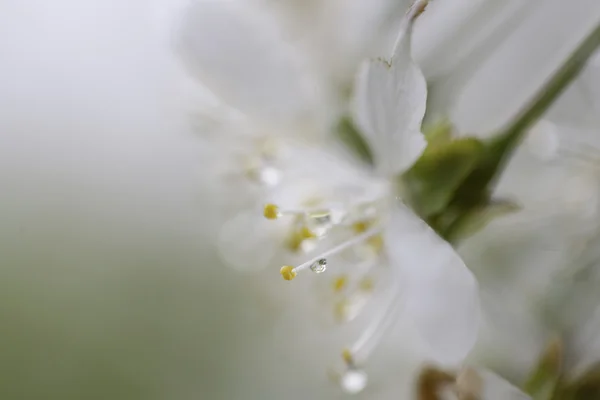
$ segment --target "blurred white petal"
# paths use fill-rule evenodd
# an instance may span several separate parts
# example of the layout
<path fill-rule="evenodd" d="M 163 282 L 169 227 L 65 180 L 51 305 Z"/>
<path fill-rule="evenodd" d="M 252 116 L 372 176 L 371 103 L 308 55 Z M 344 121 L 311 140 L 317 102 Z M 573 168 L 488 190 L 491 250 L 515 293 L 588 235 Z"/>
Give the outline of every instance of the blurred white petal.
<path fill-rule="evenodd" d="M 386 238 L 390 262 L 393 267 L 402 269 L 404 281 L 407 314 L 413 319 L 419 333 L 431 352 L 431 356 L 436 362 L 452 364 L 462 361 L 476 341 L 479 324 L 479 313 L 478 286 L 474 277 L 450 244 L 443 240 L 425 223 L 404 206 L 398 206 L 393 210 Z"/>
<path fill-rule="evenodd" d="M 416 26 L 413 44 L 415 57 L 428 79 L 437 78 L 453 71 L 461 66 L 469 66 L 490 56 L 499 44 L 507 37 L 511 30 L 540 0 L 535 0 L 524 2 L 520 0 L 446 0 L 441 2 L 432 2 L 427 11 Z"/>
<path fill-rule="evenodd" d="M 596 131 L 600 125 L 600 117 L 596 111 L 600 108 L 600 51 L 597 51 L 595 57 L 590 59 L 587 66 L 572 84 L 567 89 L 561 97 L 560 102 L 555 103 L 547 113 L 547 117 L 558 123 L 582 130 L 592 130 Z"/>
<path fill-rule="evenodd" d="M 546 0 L 543 7 L 538 7 L 510 32 L 507 37 L 494 51 L 476 71 L 465 71 L 457 70 L 445 78 L 448 82 L 447 93 L 437 93 L 437 89 L 430 94 L 440 111 L 450 113 L 452 121 L 456 123 L 460 132 L 481 135 L 489 135 L 502 126 L 520 110 L 532 97 L 549 77 L 564 61 L 580 42 L 600 21 L 600 3 L 595 0 L 572 0 L 567 6 L 563 0 Z M 462 81 L 461 85 L 452 85 L 452 80 Z M 437 104 L 437 96 L 446 100 L 438 100 L 445 105 Z"/>
<path fill-rule="evenodd" d="M 280 14 L 293 34 L 310 54 L 316 70 L 332 83 L 339 85 L 348 85 L 353 81 L 357 68 L 365 58 L 377 56 L 387 51 L 393 43 L 389 43 L 388 39 L 394 39 L 397 29 L 397 24 L 412 0 L 330 0 L 326 1 L 314 0 L 265 0 L 281 10 Z"/>
<path fill-rule="evenodd" d="M 457 379 L 457 386 L 461 394 L 468 394 L 472 396 L 463 398 L 470 398 L 486 400 L 527 400 L 531 398 L 519 389 L 498 375 L 491 371 L 483 368 L 473 368 L 467 367 L 461 371 Z"/>
<path fill-rule="evenodd" d="M 374 153 L 377 166 L 384 175 L 391 176 L 406 169 L 415 162 L 425 147 L 426 143 L 420 129 L 426 106 L 427 89 L 425 80 L 421 72 L 411 58 L 410 40 L 412 25 L 412 21 L 408 15 L 403 21 L 391 61 L 380 59 L 365 63 L 358 75 L 355 88 L 355 118 L 371 147 Z"/>
<path fill-rule="evenodd" d="M 260 270 L 270 266 L 275 253 L 277 239 L 283 234 L 281 227 L 262 217 L 259 209 L 255 212 L 248 212 L 239 214 L 225 224 L 219 233 L 218 244 L 219 253 L 223 260 L 230 266 L 240 271 L 249 272 Z"/>
<path fill-rule="evenodd" d="M 187 9 L 180 33 L 179 43 L 183 57 L 192 72 L 198 76 L 204 84 L 229 105 L 258 118 L 266 120 L 278 120 L 301 117 L 314 106 L 313 102 L 316 88 L 311 82 L 304 69 L 302 58 L 284 38 L 274 19 L 259 9 L 241 1 L 200 0 L 195 2 Z"/>

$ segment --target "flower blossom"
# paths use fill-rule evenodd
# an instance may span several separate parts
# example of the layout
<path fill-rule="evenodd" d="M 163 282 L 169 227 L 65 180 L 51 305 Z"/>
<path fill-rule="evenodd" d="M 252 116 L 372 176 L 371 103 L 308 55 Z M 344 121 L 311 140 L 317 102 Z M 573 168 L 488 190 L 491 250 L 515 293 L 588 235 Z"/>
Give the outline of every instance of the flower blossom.
<path fill-rule="evenodd" d="M 232 106 L 243 110 L 248 124 L 265 126 L 265 117 L 271 113 L 269 126 L 285 127 L 285 132 L 273 137 L 278 143 L 272 154 L 263 153 L 263 161 L 277 164 L 281 180 L 269 181 L 251 209 L 240 212 L 224 225 L 219 238 L 221 253 L 225 260 L 238 269 L 249 269 L 279 265 L 282 277 L 289 282 L 306 269 L 321 274 L 331 267 L 336 275 L 333 280 L 334 316 L 345 323 L 351 321 L 375 299 L 371 319 L 356 340 L 340 349 L 345 366 L 339 378 L 343 387 L 350 392 L 362 390 L 367 377 L 359 368 L 397 318 L 408 318 L 414 325 L 430 359 L 445 364 L 458 364 L 468 353 L 476 338 L 479 312 L 477 282 L 454 250 L 404 204 L 398 196 L 397 177 L 409 168 L 421 154 L 427 143 L 421 131 L 427 93 L 425 80 L 417 65 L 412 61 L 410 41 L 413 22 L 424 11 L 427 1 L 418 0 L 409 10 L 401 23 L 397 40 L 390 58 L 372 60 L 365 63 L 358 73 L 354 89 L 353 118 L 373 151 L 374 169 L 351 161 L 325 139 L 315 143 L 308 140 L 327 133 L 325 128 L 306 123 L 308 116 L 319 114 L 305 107 L 308 102 L 298 102 L 298 93 L 315 93 L 301 90 L 304 81 L 292 82 L 297 75 L 267 62 L 282 61 L 268 53 L 259 61 L 249 58 L 249 65 L 224 65 L 220 67 L 204 51 L 211 50 L 205 35 L 191 27 L 185 31 L 193 69 L 206 79 L 206 84 L 217 96 L 223 92 L 223 100 L 235 99 Z M 255 88 L 258 97 L 250 97 L 250 90 L 239 97 L 233 96 L 235 78 L 226 79 L 226 71 L 235 69 L 247 78 L 258 73 L 252 68 L 265 68 L 275 80 L 266 87 Z M 194 16 L 219 15 L 223 9 L 213 2 L 200 2 Z M 236 35 L 232 39 L 245 39 L 239 51 L 247 52 L 253 46 L 250 39 Z M 266 220 L 259 222 L 256 207 L 260 201 L 266 201 L 262 212 Z M 268 96 L 269 111 L 258 106 Z M 244 83 L 246 89 L 260 82 Z M 383 295 L 376 294 L 375 288 L 383 288 Z M 313 127 L 313 132 L 302 131 Z"/>

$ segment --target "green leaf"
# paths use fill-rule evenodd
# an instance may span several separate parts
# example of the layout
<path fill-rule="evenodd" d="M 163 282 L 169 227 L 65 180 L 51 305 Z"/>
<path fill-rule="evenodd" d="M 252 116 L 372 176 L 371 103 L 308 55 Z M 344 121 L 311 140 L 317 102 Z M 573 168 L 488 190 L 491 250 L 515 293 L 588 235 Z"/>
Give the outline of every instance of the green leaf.
<path fill-rule="evenodd" d="M 562 372 L 562 362 L 563 354 L 562 342 L 556 338 L 550 341 L 543 353 L 535 368 L 523 386 L 523 390 L 532 397 L 533 400 L 550 400 L 554 399 L 558 388 Z"/>
<path fill-rule="evenodd" d="M 452 223 L 446 230 L 444 234 L 445 238 L 452 243 L 456 243 L 462 239 L 466 238 L 473 235 L 483 229 L 493 220 L 499 217 L 518 211 L 520 208 L 517 204 L 509 200 L 491 200 L 488 204 L 474 207 L 465 212 Z"/>
<path fill-rule="evenodd" d="M 340 120 L 335 131 L 341 142 L 347 146 L 351 152 L 358 156 L 361 160 L 370 165 L 373 165 L 374 159 L 370 148 L 368 144 L 362 136 L 360 132 L 353 122 L 349 117 L 342 117 Z"/>
<path fill-rule="evenodd" d="M 456 191 L 479 163 L 484 151 L 482 142 L 474 138 L 460 138 L 446 142 L 434 142 L 429 144 L 421 156 L 411 168 L 405 172 L 401 179 L 402 185 L 407 200 L 418 214 L 423 218 L 428 218 L 444 210 L 454 197 Z"/>

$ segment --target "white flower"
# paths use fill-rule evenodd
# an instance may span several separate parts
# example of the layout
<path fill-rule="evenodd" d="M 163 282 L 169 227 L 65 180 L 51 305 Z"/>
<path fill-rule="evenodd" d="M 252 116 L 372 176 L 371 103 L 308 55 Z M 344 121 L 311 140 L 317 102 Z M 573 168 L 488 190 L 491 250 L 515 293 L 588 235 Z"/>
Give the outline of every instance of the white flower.
<path fill-rule="evenodd" d="M 213 198 L 208 190 L 198 196 L 198 143 L 181 111 L 172 86 L 171 53 L 163 34 L 174 27 L 160 27 L 160 34 L 155 33 L 156 13 L 149 1 L 88 1 L 62 0 L 55 2 L 8 0 L 0 5 L 2 66 L 0 101 L 4 106 L 0 142 L 2 183 L 8 190 L 2 202 L 2 290 L 5 295 L 3 318 L 12 346 L 1 362 L 7 372 L 4 396 L 77 398 L 83 393 L 102 393 L 108 397 L 188 399 L 192 397 L 237 399 L 244 398 L 339 398 L 337 391 L 330 389 L 321 367 L 346 339 L 327 340 L 326 330 L 308 323 L 323 306 L 304 285 L 312 279 L 306 275 L 285 286 L 273 270 L 250 277 L 227 270 L 208 248 L 208 239 L 215 236 L 209 202 L 230 200 L 225 197 Z M 372 379 L 367 398 L 398 399 L 412 380 L 403 347 L 411 347 L 407 325 L 392 330 L 368 366 Z M 480 79 L 482 97 L 476 97 L 475 106 L 503 101 Z M 576 33 L 577 19 L 542 18 L 554 29 L 558 26 Z M 487 118 L 477 107 L 470 114 L 465 104 L 460 115 Z M 587 13 L 590 8 L 578 2 L 571 12 Z M 242 147 L 246 140 L 235 142 L 222 135 L 227 144 Z M 225 166 L 222 153 L 214 152 L 213 158 Z M 266 128 L 266 132 L 279 136 L 284 130 Z M 331 153 L 325 146 L 316 152 L 320 157 Z M 446 0 L 433 3 L 430 11 L 451 1 Z M 527 38 L 524 42 L 537 49 L 540 44 Z M 555 45 L 554 35 L 547 35 L 545 42 Z M 254 130 L 254 125 L 240 122 L 245 129 Z M 466 37 L 479 38 L 477 33 L 464 32 Z M 250 41 L 252 30 L 239 40 Z M 237 133 L 237 122 L 226 128 Z M 522 71 L 537 74 L 537 66 Z M 282 221 L 265 221 L 272 228 Z M 519 108 L 508 96 L 506 104 Z M 495 58 L 491 64 L 507 65 Z M 505 75 L 486 74 L 496 79 Z M 203 168 L 205 176 L 214 171 Z"/>
<path fill-rule="evenodd" d="M 264 3 L 271 9 L 275 9 L 296 43 L 305 50 L 316 70 L 325 76 L 327 80 L 343 87 L 350 86 L 355 75 L 357 66 L 367 57 L 375 57 L 388 51 L 397 33 L 397 22 L 411 3 L 411 0 L 332 0 L 328 1 L 312 0 L 259 0 L 258 3 Z"/>
<path fill-rule="evenodd" d="M 459 129 L 460 134 L 488 137 L 522 109 L 525 104 L 549 77 L 565 60 L 576 46 L 600 22 L 600 3 L 594 0 L 572 0 L 567 5 L 561 0 L 538 0 L 525 2 L 517 0 L 453 0 L 435 2 L 416 28 L 414 45 L 416 59 L 422 67 L 430 85 L 428 112 L 431 117 L 449 116 Z M 581 121 L 589 119 L 589 114 L 585 118 L 578 116 Z"/>
<path fill-rule="evenodd" d="M 343 320 L 353 320 L 372 298 L 376 299 L 372 320 L 359 337 L 342 352 L 347 371 L 341 376 L 341 383 L 349 391 L 359 391 L 364 385 L 364 375 L 356 369 L 368 356 L 398 316 L 410 319 L 423 342 L 429 359 L 448 364 L 460 363 L 475 341 L 478 324 L 478 298 L 476 281 L 449 244 L 439 236 L 397 199 L 395 179 L 416 161 L 426 144 L 420 128 L 425 109 L 426 85 L 423 75 L 411 59 L 410 41 L 413 22 L 426 6 L 427 1 L 416 1 L 403 20 L 391 58 L 374 60 L 365 63 L 356 80 L 354 117 L 374 152 L 376 168 L 371 171 L 340 158 L 339 153 L 323 145 L 320 150 L 296 137 L 282 138 L 282 182 L 263 195 L 274 200 L 264 207 L 264 216 L 274 220 L 272 229 L 258 222 L 256 210 L 240 214 L 226 224 L 221 234 L 221 255 L 240 270 L 252 265 L 267 267 L 283 255 L 292 261 L 305 257 L 305 261 L 281 267 L 281 275 L 288 281 L 307 268 L 321 274 L 329 266 L 339 273 L 333 292 L 349 293 L 335 314 Z M 300 115 L 314 114 L 297 102 L 280 114 L 278 106 L 288 104 L 286 100 L 304 92 L 292 83 L 293 67 L 266 53 L 264 58 L 251 58 L 252 41 L 240 32 L 234 39 L 242 39 L 241 48 L 247 55 L 248 65 L 240 64 L 219 66 L 224 60 L 216 60 L 204 45 L 192 47 L 195 70 L 204 71 L 207 82 L 214 82 L 228 100 L 233 90 L 226 89 L 236 81 L 224 73 L 229 69 L 248 70 L 243 85 L 261 85 L 264 95 L 251 102 L 236 103 L 256 120 L 264 121 L 267 113 L 254 111 L 260 99 L 268 97 L 273 118 L 285 114 L 290 132 L 296 130 L 290 122 Z M 217 22 L 213 19 L 224 10 L 213 2 L 203 2 L 195 11 L 202 19 L 194 24 Z M 388 294 L 381 298 L 371 294 L 374 276 L 378 278 L 377 287 L 387 287 Z M 192 28 L 185 35 L 191 43 L 208 40 Z M 238 29 L 232 20 L 226 25 L 234 31 Z M 258 88 L 248 88 L 246 96 Z M 266 81 L 275 74 L 273 84 Z"/>

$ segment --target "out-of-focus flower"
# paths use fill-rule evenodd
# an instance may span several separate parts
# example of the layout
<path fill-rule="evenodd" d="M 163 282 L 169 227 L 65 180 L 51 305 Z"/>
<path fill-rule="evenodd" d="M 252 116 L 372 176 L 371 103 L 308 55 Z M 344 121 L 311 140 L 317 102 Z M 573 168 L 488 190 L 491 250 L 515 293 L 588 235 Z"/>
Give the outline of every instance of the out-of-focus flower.
<path fill-rule="evenodd" d="M 391 58 L 368 61 L 358 75 L 355 90 L 355 118 L 372 150 L 376 169 L 370 171 L 359 163 L 347 163 L 332 150 L 315 148 L 302 142 L 300 135 L 274 138 L 282 142 L 280 163 L 281 181 L 268 185 L 263 197 L 276 200 L 263 208 L 266 219 L 282 220 L 273 223 L 273 228 L 266 228 L 248 213 L 239 214 L 226 224 L 221 235 L 221 255 L 240 270 L 252 265 L 268 267 L 273 259 L 309 257 L 308 261 L 282 267 L 280 271 L 285 280 L 293 280 L 305 268 L 321 274 L 331 264 L 338 264 L 342 273 L 335 278 L 333 290 L 341 300 L 336 302 L 335 315 L 343 321 L 353 321 L 371 297 L 379 299 L 373 317 L 357 340 L 341 352 L 346 371 L 339 378 L 346 391 L 355 392 L 364 388 L 365 376 L 358 368 L 400 314 L 411 319 L 426 347 L 427 357 L 438 362 L 456 364 L 464 358 L 476 337 L 478 322 L 477 284 L 452 248 L 396 198 L 396 176 L 406 170 L 421 155 L 426 143 L 420 128 L 425 109 L 426 87 L 422 74 L 411 58 L 410 41 L 413 22 L 423 11 L 427 1 L 417 1 L 404 18 Z M 216 66 L 205 68 L 206 59 L 204 46 L 190 46 L 189 50 L 199 54 L 188 58 L 194 60 L 193 69 L 204 71 L 210 86 L 212 73 L 217 72 L 219 82 L 232 82 Z M 214 2 L 196 3 L 195 15 L 203 16 L 221 12 L 221 4 Z M 194 19 L 184 35 L 192 44 L 204 38 L 200 22 Z M 390 281 L 387 296 L 372 296 L 374 271 L 379 271 L 378 289 L 385 280 Z M 260 68 L 287 76 L 285 71 L 266 64 Z M 299 115 L 302 109 L 290 109 L 292 115 Z M 289 131 L 297 131 L 296 126 L 290 125 Z M 283 91 L 280 96 L 294 95 Z"/>
<path fill-rule="evenodd" d="M 428 108 L 429 118 L 449 117 L 456 126 L 460 135 L 490 137 L 523 108 L 541 86 L 565 60 L 576 46 L 597 24 L 600 19 L 600 4 L 593 0 L 574 0 L 567 5 L 561 0 L 508 1 L 496 0 L 452 0 L 432 3 L 429 12 L 420 20 L 415 29 L 415 57 L 422 67 L 429 84 L 430 94 Z"/>
<path fill-rule="evenodd" d="M 475 368 L 467 366 L 462 368 L 456 372 L 442 370 L 438 368 L 425 366 L 421 369 L 417 379 L 415 400 L 435 400 L 448 398 L 462 400 L 526 400 L 531 398 L 518 388 L 491 371 L 483 368 Z"/>
<path fill-rule="evenodd" d="M 309 323 L 324 305 L 304 284 L 323 276 L 303 277 L 287 287 L 271 272 L 253 276 L 234 273 L 221 265 L 207 244 L 215 235 L 210 203 L 230 201 L 236 190 L 218 198 L 204 186 L 198 200 L 198 139 L 190 131 L 173 86 L 174 69 L 165 36 L 178 22 L 161 14 L 175 2 L 120 1 L 71 1 L 7 0 L 0 5 L 2 63 L 0 177 L 5 193 L 2 199 L 2 303 L 0 310 L 8 346 L 2 357 L 2 397 L 63 399 L 87 397 L 142 399 L 233 398 L 336 398 L 320 367 L 327 364 L 330 347 L 338 354 L 343 335 L 328 341 L 327 330 Z M 304 99 L 273 96 L 277 101 L 290 100 L 260 113 L 274 88 L 248 74 L 243 78 L 255 83 L 260 95 L 230 99 L 233 105 L 252 116 L 251 120 L 217 104 L 212 113 L 221 132 L 238 132 L 239 126 L 259 134 L 213 136 L 221 148 L 232 146 L 237 165 L 224 153 L 215 150 L 202 166 L 205 178 L 221 166 L 268 182 L 282 177 L 269 168 L 246 169 L 246 155 L 268 156 L 270 141 L 261 141 L 265 131 L 279 137 L 280 127 L 304 126 L 306 113 L 291 124 L 283 121 L 288 104 Z M 404 349 L 413 347 L 408 326 L 396 326 L 368 364 L 372 386 L 363 394 L 369 398 L 402 398 L 411 376 Z M 538 64 L 530 65 L 525 56 L 557 46 L 557 37 L 547 31 L 520 36 L 527 51 L 500 54 L 513 64 L 502 63 L 502 57 L 492 57 L 489 64 L 498 65 L 502 73 L 482 74 L 497 83 L 493 89 L 529 89 L 529 80 L 506 84 L 522 70 L 542 78 Z M 503 116 L 488 118 L 501 104 L 516 110 L 522 103 L 498 94 L 482 79 L 476 79 L 461 99 L 476 99 L 458 106 L 459 126 L 476 133 L 475 125 L 463 125 L 462 117 L 495 124 Z M 558 32 L 577 31 L 581 14 L 591 16 L 596 1 L 534 14 Z M 308 87 L 307 99 L 334 105 L 302 108 L 307 111 L 323 110 L 325 122 L 336 118 L 337 99 L 329 103 L 328 85 L 313 84 L 311 66 L 299 93 Z M 315 51 L 334 61 L 323 76 L 338 76 L 346 83 L 357 65 L 325 51 L 336 41 L 321 41 L 328 45 Z M 299 161 L 326 159 L 318 172 L 344 158 L 326 145 L 303 155 L 292 136 L 291 144 Z M 353 161 L 339 162 L 353 172 L 327 175 L 334 182 L 347 176 L 352 187 L 368 172 Z M 234 202 L 259 204 L 265 186 L 245 185 Z M 250 33 L 272 29 L 260 21 L 238 35 L 252 44 Z M 245 52 L 247 62 L 260 63 L 266 50 Z M 321 122 L 298 130 L 315 137 Z M 337 11 L 321 19 L 335 30 Z M 213 56 L 240 55 L 217 46 Z M 487 20 L 475 13 L 472 21 L 487 27 Z M 318 57 L 308 62 L 320 77 Z M 366 7 L 351 12 L 362 16 L 372 2 L 365 1 Z M 306 44 L 321 44 L 318 32 Z M 298 87 L 283 81 L 283 93 Z M 222 85 L 222 89 L 238 88 L 238 81 Z M 254 199 L 244 199 L 246 188 L 253 190 Z M 477 39 L 482 36 L 465 31 L 464 36 Z M 362 50 L 349 48 L 357 60 Z M 281 221 L 264 221 L 276 229 Z M 357 324 L 359 334 L 365 326 L 364 319 Z M 312 150 L 313 143 L 300 143 Z"/>
<path fill-rule="evenodd" d="M 593 86 L 592 63 L 552 109 L 550 113 L 529 132 L 524 144 L 515 154 L 503 174 L 496 192 L 517 200 L 522 208 L 517 212 L 494 221 L 480 233 L 461 244 L 459 252 L 476 274 L 480 283 L 484 313 L 481 336 L 472 360 L 492 367 L 535 398 L 570 399 L 585 399 L 598 389 L 597 370 L 598 355 L 597 343 L 589 332 L 597 331 L 597 295 L 592 287 L 597 287 L 598 255 L 596 250 L 598 237 L 599 156 L 597 132 L 581 126 L 581 118 L 566 119 L 575 99 L 578 108 L 590 111 L 596 99 L 590 96 L 583 98 L 576 96 L 583 86 Z M 548 337 L 558 334 L 566 340 L 559 345 L 563 354 L 552 358 L 560 361 L 549 373 L 547 353 L 555 347 L 544 347 Z M 536 360 L 543 351 L 544 355 L 536 365 Z"/>
<path fill-rule="evenodd" d="M 569 91 L 576 90 L 589 78 L 589 68 L 558 102 L 551 113 L 531 130 L 523 145 L 515 154 L 500 180 L 496 193 L 515 199 L 520 205 L 520 211 L 496 220 L 480 233 L 461 244 L 459 251 L 482 282 L 482 295 L 485 312 L 481 342 L 481 350 L 507 361 L 511 359 L 518 365 L 527 366 L 538 353 L 547 332 L 541 325 L 539 313 L 548 314 L 539 307 L 549 302 L 548 295 L 565 283 L 565 279 L 576 266 L 576 260 L 589 252 L 590 242 L 598 233 L 598 199 L 600 188 L 598 139 L 592 131 L 576 128 L 578 120 L 554 122 L 557 110 L 562 114 L 571 107 Z M 521 341 L 512 340 L 516 331 L 520 332 Z M 580 106 L 590 107 L 591 103 L 578 102 Z M 590 294 L 579 293 L 583 299 Z"/>
<path fill-rule="evenodd" d="M 330 1 L 298 0 L 275 1 L 271 0 L 256 0 L 256 3 L 262 4 L 275 11 L 289 33 L 289 37 L 303 50 L 316 70 L 327 79 L 326 85 L 334 84 L 343 90 L 351 86 L 358 66 L 365 58 L 378 56 L 387 52 L 393 44 L 398 28 L 397 23 L 412 1 L 406 0 L 334 0 Z"/>

